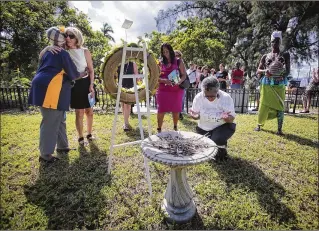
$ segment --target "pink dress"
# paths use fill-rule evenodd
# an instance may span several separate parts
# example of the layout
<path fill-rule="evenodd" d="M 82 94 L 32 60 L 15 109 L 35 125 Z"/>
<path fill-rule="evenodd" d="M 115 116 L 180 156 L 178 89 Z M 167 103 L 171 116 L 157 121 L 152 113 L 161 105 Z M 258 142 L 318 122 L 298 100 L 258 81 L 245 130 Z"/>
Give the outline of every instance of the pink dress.
<path fill-rule="evenodd" d="M 158 113 L 171 112 L 181 112 L 182 110 L 182 103 L 183 95 L 184 91 L 178 85 L 172 86 L 166 85 L 162 83 L 160 83 L 156 95 Z M 164 63 L 161 63 L 161 73 L 160 78 L 164 79 L 168 79 L 168 75 L 174 70 L 178 70 L 177 59 L 175 59 L 171 66 L 167 67 Z"/>

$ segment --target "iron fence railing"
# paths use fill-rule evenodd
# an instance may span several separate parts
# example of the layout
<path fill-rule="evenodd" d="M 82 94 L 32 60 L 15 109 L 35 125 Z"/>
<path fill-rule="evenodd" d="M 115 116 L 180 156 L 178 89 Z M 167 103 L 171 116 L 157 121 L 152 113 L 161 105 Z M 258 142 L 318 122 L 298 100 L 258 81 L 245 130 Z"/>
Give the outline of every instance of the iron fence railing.
<path fill-rule="evenodd" d="M 26 110 L 30 106 L 28 104 L 29 88 L 25 88 L 17 86 L 12 88 L 0 88 L 0 110 L 18 108 L 22 111 Z M 228 89 L 225 91 L 230 94 L 234 101 L 235 109 L 237 113 L 245 113 L 249 111 L 258 107 L 260 96 L 259 90 L 243 89 Z M 296 109 L 300 109 L 303 107 L 302 100 L 302 96 L 304 92 L 304 88 L 296 88 L 292 90 L 286 90 L 286 95 L 285 104 L 286 112 L 291 113 L 295 113 Z M 114 110 L 116 102 L 111 96 L 105 93 L 103 89 L 97 89 L 97 98 L 98 100 L 95 107 L 101 110 Z M 191 108 L 193 100 L 196 94 L 200 92 L 200 89 L 195 89 L 191 88 L 186 90 L 186 94 L 184 100 L 184 109 L 187 113 L 190 107 Z M 319 91 L 317 90 L 312 92 L 311 101 L 311 108 L 319 108 Z M 150 98 L 150 107 L 157 108 L 156 96 L 155 95 Z M 140 107 L 146 107 L 146 101 L 140 103 Z"/>

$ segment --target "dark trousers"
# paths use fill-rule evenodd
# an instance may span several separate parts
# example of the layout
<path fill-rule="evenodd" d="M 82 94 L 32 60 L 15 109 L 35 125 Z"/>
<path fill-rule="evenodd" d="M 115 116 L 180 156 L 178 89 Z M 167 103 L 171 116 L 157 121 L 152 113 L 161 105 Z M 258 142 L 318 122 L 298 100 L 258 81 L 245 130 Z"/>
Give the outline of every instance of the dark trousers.
<path fill-rule="evenodd" d="M 212 140 L 218 145 L 227 145 L 227 141 L 235 132 L 236 128 L 236 124 L 234 123 L 226 123 L 210 131 L 205 131 L 197 126 L 196 128 L 196 132 L 202 135 L 204 135 L 208 132 L 210 132 L 209 133 L 208 137 Z"/>

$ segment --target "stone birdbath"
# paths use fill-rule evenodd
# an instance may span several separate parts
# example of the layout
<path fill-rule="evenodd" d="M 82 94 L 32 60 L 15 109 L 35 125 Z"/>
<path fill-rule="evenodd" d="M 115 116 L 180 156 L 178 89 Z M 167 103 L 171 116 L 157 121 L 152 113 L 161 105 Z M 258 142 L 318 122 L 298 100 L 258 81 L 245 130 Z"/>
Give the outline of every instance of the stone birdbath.
<path fill-rule="evenodd" d="M 144 156 L 151 160 L 162 164 L 167 165 L 171 168 L 169 180 L 161 207 L 165 214 L 168 221 L 172 223 L 185 223 L 192 219 L 196 212 L 196 207 L 193 198 L 193 193 L 187 181 L 186 172 L 187 166 L 196 165 L 214 158 L 217 152 L 216 144 L 210 139 L 197 133 L 180 131 L 167 131 L 151 136 L 148 138 L 144 139 L 141 145 Z"/>

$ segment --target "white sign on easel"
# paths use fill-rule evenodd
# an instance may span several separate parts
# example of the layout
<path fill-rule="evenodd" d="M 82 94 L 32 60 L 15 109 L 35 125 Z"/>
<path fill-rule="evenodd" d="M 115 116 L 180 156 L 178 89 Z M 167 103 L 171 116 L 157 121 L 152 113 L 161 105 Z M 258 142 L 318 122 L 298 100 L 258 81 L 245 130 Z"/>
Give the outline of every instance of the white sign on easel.
<path fill-rule="evenodd" d="M 149 136 L 151 136 L 150 110 L 149 99 L 148 71 L 147 64 L 147 54 L 146 45 L 143 41 L 143 48 L 127 47 L 127 43 L 125 40 L 123 49 L 121 65 L 118 85 L 118 89 L 116 102 L 115 115 L 113 123 L 111 139 L 110 151 L 108 167 L 108 172 L 110 175 L 112 164 L 112 160 L 114 148 L 119 147 L 127 146 L 141 143 L 144 139 L 144 133 L 142 125 L 142 121 L 139 102 L 138 91 L 136 81 L 137 78 L 144 78 L 145 84 L 146 97 L 147 109 L 148 131 Z M 116 125 L 118 117 L 120 98 L 122 83 L 123 78 L 133 78 L 135 96 L 135 100 L 137 108 L 138 120 L 139 128 L 140 132 L 141 140 L 120 144 L 115 145 L 114 141 L 116 130 Z M 124 74 L 124 67 L 126 59 L 127 51 L 143 51 L 144 70 L 143 74 Z M 150 195 L 152 195 L 152 189 L 149 169 L 148 160 L 145 156 L 143 156 L 144 160 L 144 164 L 145 172 L 148 184 L 149 190 Z M 132 21 L 125 20 L 125 21 L 122 27 L 128 29 L 132 25 Z"/>

